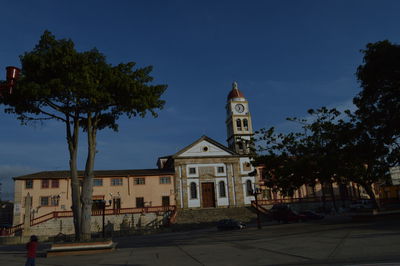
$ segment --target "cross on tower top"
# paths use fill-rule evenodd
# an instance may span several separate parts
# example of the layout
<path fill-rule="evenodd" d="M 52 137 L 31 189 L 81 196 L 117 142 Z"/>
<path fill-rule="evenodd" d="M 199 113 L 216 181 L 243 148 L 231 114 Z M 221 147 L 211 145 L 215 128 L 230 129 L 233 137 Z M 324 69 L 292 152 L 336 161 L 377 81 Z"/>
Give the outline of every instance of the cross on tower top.
<path fill-rule="evenodd" d="M 236 81 L 235 80 L 232 84 L 232 89 L 238 90 L 236 89 L 238 89 L 238 85 Z"/>

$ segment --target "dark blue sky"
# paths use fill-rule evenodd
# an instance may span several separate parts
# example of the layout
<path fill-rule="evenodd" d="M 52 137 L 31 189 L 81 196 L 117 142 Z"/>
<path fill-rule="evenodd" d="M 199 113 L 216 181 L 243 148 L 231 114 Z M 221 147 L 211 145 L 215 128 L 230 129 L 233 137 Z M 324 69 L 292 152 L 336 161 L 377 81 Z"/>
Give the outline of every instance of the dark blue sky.
<path fill-rule="evenodd" d="M 157 157 L 174 153 L 192 142 L 204 134 L 226 145 L 225 110 L 226 97 L 233 81 L 237 81 L 240 89 L 248 99 L 255 129 L 274 126 L 287 131 L 292 125 L 284 120 L 289 116 L 305 116 L 307 109 L 323 106 L 347 108 L 351 106 L 351 100 L 360 90 L 354 74 L 358 65 L 362 63 L 362 50 L 367 43 L 387 39 L 398 44 L 400 36 L 400 2 L 396 1 L 250 1 L 42 1 L 6 1 L 1 2 L 0 30 L 1 34 L 0 51 L 0 78 L 4 79 L 4 68 L 8 65 L 20 66 L 18 56 L 33 49 L 44 30 L 48 29 L 59 38 L 71 38 L 79 50 L 87 50 L 96 47 L 107 56 L 108 61 L 113 64 L 135 60 L 140 66 L 154 65 L 153 75 L 156 83 L 165 83 L 169 86 L 163 98 L 168 102 L 157 118 L 120 120 L 120 132 L 103 131 L 99 135 L 96 169 L 154 168 Z M 32 127 L 20 126 L 13 116 L 5 115 L 0 109 L 0 176 L 4 183 L 3 196 L 11 189 L 9 177 L 35 171 L 68 169 L 67 150 L 62 125 L 52 122 Z M 84 165 L 85 150 L 81 149 L 80 166 Z"/>

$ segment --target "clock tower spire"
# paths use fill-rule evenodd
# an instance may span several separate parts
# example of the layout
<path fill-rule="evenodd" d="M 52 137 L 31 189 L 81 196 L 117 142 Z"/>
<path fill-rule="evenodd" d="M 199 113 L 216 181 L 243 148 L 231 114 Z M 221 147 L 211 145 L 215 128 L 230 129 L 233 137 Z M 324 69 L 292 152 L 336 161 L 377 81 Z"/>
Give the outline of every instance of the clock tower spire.
<path fill-rule="evenodd" d="M 228 147 L 234 151 L 240 154 L 250 154 L 250 142 L 253 135 L 251 116 L 249 110 L 248 102 L 241 91 L 238 88 L 237 82 L 233 82 L 231 90 L 228 95 L 226 108 L 227 112 L 226 127 L 227 125 L 227 137 Z"/>

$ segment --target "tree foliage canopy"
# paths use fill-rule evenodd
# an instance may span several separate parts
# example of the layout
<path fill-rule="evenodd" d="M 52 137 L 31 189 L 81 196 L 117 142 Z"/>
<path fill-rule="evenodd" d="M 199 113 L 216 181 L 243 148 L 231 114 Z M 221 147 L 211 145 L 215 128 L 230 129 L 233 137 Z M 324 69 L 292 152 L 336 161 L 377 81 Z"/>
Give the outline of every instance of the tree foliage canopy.
<path fill-rule="evenodd" d="M 308 112 L 310 116 L 309 119 L 291 118 L 287 119 L 301 124 L 302 132 L 292 132 L 287 134 L 279 133 L 275 133 L 274 127 L 267 130 L 261 130 L 260 144 L 259 150 L 267 151 L 267 153 L 256 158 L 257 163 L 264 166 L 264 175 L 266 172 L 270 176 L 268 184 L 270 187 L 279 188 L 282 194 L 292 196 L 295 190 L 305 184 L 312 186 L 317 182 L 326 183 L 330 183 L 337 177 L 335 163 L 339 163 L 339 157 L 338 152 L 340 144 L 337 125 L 335 122 L 340 114 L 336 109 L 328 109 L 324 107 L 317 110 L 310 109 Z"/>
<path fill-rule="evenodd" d="M 386 40 L 366 45 L 366 50 L 362 50 L 364 57 L 363 64 L 358 67 L 356 74 L 362 90 L 353 100 L 357 108 L 356 114 L 360 121 L 368 130 L 370 136 L 381 141 L 390 148 L 388 162 L 392 166 L 400 164 L 400 142 L 399 144 L 400 133 L 400 45 L 394 44 Z"/>
<path fill-rule="evenodd" d="M 118 130 L 117 121 L 122 114 L 130 117 L 138 115 L 143 116 L 149 111 L 152 115 L 157 116 L 155 109 L 163 107 L 164 103 L 160 98 L 166 88 L 166 85 L 149 85 L 154 79 L 149 75 L 152 70 L 151 66 L 140 68 L 135 68 L 136 64 L 133 62 L 123 63 L 113 66 L 107 62 L 105 56 L 96 49 L 79 53 L 75 48 L 73 41 L 68 39 L 56 40 L 54 35 L 47 31 L 42 36 L 39 42 L 33 50 L 21 55 L 22 72 L 14 93 L 5 97 L 2 102 L 10 106 L 7 111 L 11 113 L 16 113 L 23 122 L 32 120 L 55 119 L 65 121 L 66 115 L 77 114 L 83 120 L 87 118 L 81 115 L 90 112 L 97 115 L 97 124 L 98 130 L 107 127 Z"/>
<path fill-rule="evenodd" d="M 375 198 L 372 185 L 377 182 L 386 181 L 388 169 L 387 162 L 389 148 L 380 140 L 372 137 L 365 125 L 355 115 L 348 111 L 344 114 L 335 109 L 322 108 L 315 110 L 311 109 L 307 112 L 311 115 L 307 119 L 289 118 L 290 121 L 302 123 L 302 132 L 284 134 L 275 132 L 273 128 L 260 131 L 260 150 L 267 152 L 255 158 L 256 164 L 262 165 L 267 186 L 279 191 L 283 195 L 292 196 L 295 190 L 299 189 L 302 185 L 314 186 L 317 182 L 330 189 L 333 196 L 331 183 L 343 184 L 353 182 L 362 186 L 373 200 Z"/>

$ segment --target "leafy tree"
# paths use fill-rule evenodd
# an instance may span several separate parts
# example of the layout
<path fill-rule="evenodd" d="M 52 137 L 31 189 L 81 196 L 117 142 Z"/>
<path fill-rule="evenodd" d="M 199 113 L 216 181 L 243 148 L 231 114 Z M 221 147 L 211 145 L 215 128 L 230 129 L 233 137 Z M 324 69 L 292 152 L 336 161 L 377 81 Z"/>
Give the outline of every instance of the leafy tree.
<path fill-rule="evenodd" d="M 354 104 L 358 107 L 353 118 L 353 132 L 355 132 L 353 139 L 354 146 L 350 146 L 359 160 L 358 165 L 362 164 L 364 167 L 359 168 L 361 180 L 358 182 L 365 187 L 370 197 L 374 197 L 369 184 L 387 182 L 389 177 L 388 171 L 390 167 L 400 165 L 400 75 L 400 45 L 394 44 L 386 40 L 367 44 L 366 49 L 362 50 L 364 56 L 363 63 L 358 67 L 356 75 L 362 89 L 360 93 L 353 99 Z"/>
<path fill-rule="evenodd" d="M 262 165 L 262 175 L 267 186 L 285 196 L 292 196 L 296 190 L 306 182 L 306 176 L 300 171 L 299 166 L 301 165 L 300 160 L 304 157 L 299 157 L 299 150 L 301 134 L 293 133 L 286 134 L 280 133 L 276 133 L 274 128 L 272 127 L 268 129 L 262 129 L 257 133 L 259 137 L 257 141 L 259 145 L 257 149 L 260 155 L 256 156 L 254 161 L 255 165 Z"/>
<path fill-rule="evenodd" d="M 341 136 L 339 140 L 341 145 L 340 150 L 339 157 L 340 166 L 337 170 L 339 175 L 350 181 L 362 186 L 369 196 L 374 202 L 376 207 L 379 208 L 379 203 L 375 196 L 374 186 L 378 186 L 383 183 L 386 183 L 389 177 L 388 174 L 389 147 L 382 142 L 382 139 L 376 137 L 371 134 L 369 126 L 361 121 L 358 116 L 347 111 L 350 118 L 347 122 L 341 121 L 339 134 Z"/>
<path fill-rule="evenodd" d="M 72 40 L 68 39 L 57 40 L 49 31 L 45 31 L 36 47 L 31 51 L 20 56 L 22 68 L 21 75 L 13 94 L 5 96 L 1 101 L 8 106 L 6 112 L 18 115 L 18 119 L 25 124 L 33 121 L 54 120 L 64 123 L 69 152 L 69 159 L 72 195 L 72 208 L 74 215 L 75 234 L 78 239 L 90 239 L 90 223 L 92 203 L 92 183 L 96 150 L 96 136 L 98 130 L 109 128 L 118 131 L 118 120 L 122 115 L 131 118 L 138 116 L 144 117 L 149 111 L 153 116 L 157 116 L 156 109 L 161 109 L 165 103 L 160 98 L 167 86 L 163 85 L 150 85 L 153 79 L 150 75 L 152 66 L 137 68 L 134 62 L 123 63 L 113 66 L 107 62 L 105 56 L 95 49 L 83 52 L 76 51 Z M 81 192 L 77 169 L 78 139 L 80 128 L 87 134 L 88 150 Z"/>
<path fill-rule="evenodd" d="M 301 124 L 302 132 L 298 132 L 285 134 L 275 134 L 273 128 L 266 130 L 261 130 L 261 144 L 259 151 L 267 150 L 267 154 L 260 156 L 256 161 L 263 165 L 272 178 L 266 183 L 271 187 L 279 187 L 282 194 L 292 196 L 295 190 L 305 184 L 313 187 L 318 182 L 330 189 L 330 193 L 335 203 L 332 183 L 339 179 L 336 173 L 339 166 L 338 159 L 338 146 L 337 135 L 338 129 L 336 123 L 340 114 L 336 109 L 328 109 L 324 107 L 317 110 L 310 109 L 308 112 L 310 116 L 308 119 L 292 118 L 288 118 L 288 120 Z M 325 203 L 325 191 L 323 188 L 323 200 Z"/>
<path fill-rule="evenodd" d="M 400 165 L 400 141 L 399 143 L 400 134 L 400 45 L 394 44 L 386 40 L 367 44 L 366 49 L 361 51 L 364 53 L 363 64 L 358 67 L 357 72 L 357 78 L 363 90 L 354 98 L 353 102 L 358 108 L 356 114 L 360 122 L 368 133 L 369 137 L 379 140 L 382 144 L 388 146 L 389 150 L 387 163 L 391 166 Z"/>
<path fill-rule="evenodd" d="M 315 110 L 311 109 L 307 112 L 312 116 L 308 119 L 289 118 L 289 120 L 302 124 L 303 133 L 276 134 L 273 128 L 266 130 L 261 130 L 261 145 L 258 151 L 267 151 L 267 153 L 257 157 L 256 162 L 263 165 L 265 173 L 269 174 L 267 185 L 279 190 L 283 195 L 292 195 L 295 190 L 305 184 L 312 186 L 318 181 L 324 187 L 329 189 L 336 209 L 336 204 L 332 183 L 345 184 L 352 182 L 362 186 L 372 200 L 378 205 L 374 191 L 374 185 L 383 182 L 387 179 L 388 148 L 379 138 L 375 138 L 370 134 L 369 129 L 357 116 L 349 111 L 342 114 L 335 109 L 322 108 Z M 323 200 L 325 204 L 325 190 L 323 189 Z"/>

